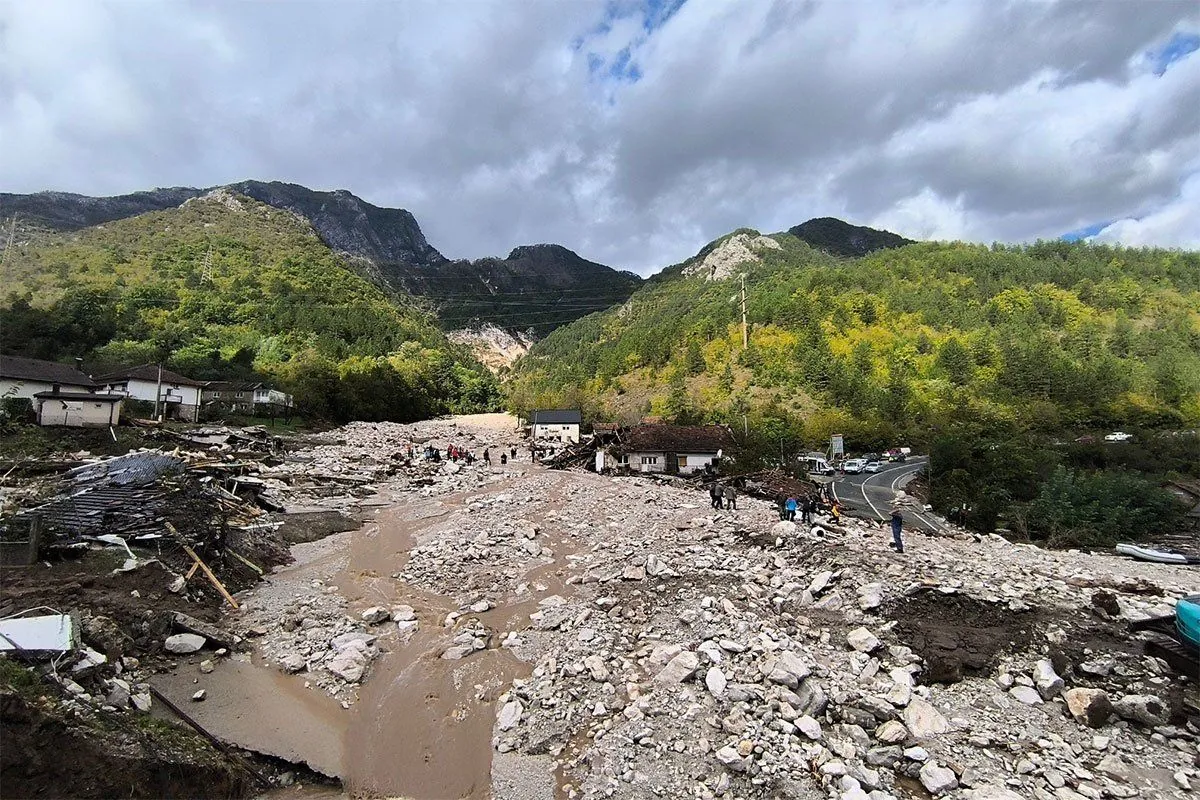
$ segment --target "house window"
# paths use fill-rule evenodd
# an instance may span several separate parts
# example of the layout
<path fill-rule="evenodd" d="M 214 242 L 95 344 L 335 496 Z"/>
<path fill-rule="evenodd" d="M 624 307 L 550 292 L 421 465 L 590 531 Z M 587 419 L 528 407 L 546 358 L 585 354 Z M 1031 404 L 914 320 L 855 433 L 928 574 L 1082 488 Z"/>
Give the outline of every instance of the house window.
<path fill-rule="evenodd" d="M 641 463 L 644 465 L 657 465 L 659 460 L 658 456 L 641 456 Z"/>
<path fill-rule="evenodd" d="M 237 399 L 242 399 L 244 396 L 244 392 L 240 391 L 238 391 L 235 395 Z"/>
<path fill-rule="evenodd" d="M 688 459 L 686 455 L 679 455 L 677 458 L 677 465 L 679 469 L 683 469 L 687 467 L 688 463 Z"/>

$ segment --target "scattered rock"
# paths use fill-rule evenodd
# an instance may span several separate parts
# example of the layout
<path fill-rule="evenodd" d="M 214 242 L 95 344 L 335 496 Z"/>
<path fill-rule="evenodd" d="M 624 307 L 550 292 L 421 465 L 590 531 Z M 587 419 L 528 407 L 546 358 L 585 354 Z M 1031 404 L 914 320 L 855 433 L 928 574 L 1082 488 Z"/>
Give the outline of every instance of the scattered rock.
<path fill-rule="evenodd" d="M 958 787 L 958 780 L 953 770 L 941 766 L 935 761 L 930 760 L 920 769 L 919 776 L 922 784 L 931 794 L 936 795 L 949 791 Z"/>
<path fill-rule="evenodd" d="M 198 651 L 205 646 L 206 641 L 205 637 L 196 634 L 188 633 L 170 635 L 165 641 L 164 646 L 167 651 L 176 654 L 189 654 Z"/>
<path fill-rule="evenodd" d="M 870 653 L 879 647 L 881 643 L 879 639 L 865 627 L 859 627 L 852 631 L 847 636 L 847 642 L 851 648 L 859 652 L 866 653 Z"/>
<path fill-rule="evenodd" d="M 904 725 L 915 739 L 922 740 L 945 733 L 950 730 L 950 724 L 946 719 L 937 709 L 927 702 L 918 698 L 913 698 L 900 715 Z"/>
<path fill-rule="evenodd" d="M 295 653 L 290 653 L 283 656 L 279 659 L 279 663 L 284 671 L 290 674 L 297 673 L 305 669 L 307 665 L 306 659 L 302 655 Z"/>
<path fill-rule="evenodd" d="M 705 677 L 705 684 L 709 691 L 714 697 L 719 698 L 723 697 L 725 693 L 727 685 L 727 680 L 720 668 L 713 666 L 707 670 Z"/>
<path fill-rule="evenodd" d="M 360 615 L 363 621 L 370 625 L 374 625 L 382 623 L 388 620 L 391 616 L 391 612 L 387 609 L 381 606 L 376 606 L 365 609 Z"/>
<path fill-rule="evenodd" d="M 1040 705 L 1044 702 L 1039 692 L 1031 686 L 1019 685 L 1015 685 L 1009 690 L 1009 694 L 1021 703 L 1028 705 Z"/>
<path fill-rule="evenodd" d="M 191 702 L 203 702 L 206 698 L 206 690 L 200 689 L 194 693 L 191 697 Z"/>
<path fill-rule="evenodd" d="M 669 686 L 681 683 L 693 674 L 699 666 L 699 658 L 695 652 L 683 651 L 670 660 L 667 664 L 654 678 L 655 683 L 662 686 Z"/>
<path fill-rule="evenodd" d="M 1037 662 L 1034 668 L 1032 677 L 1038 692 L 1044 700 L 1049 700 L 1061 693 L 1065 681 L 1056 673 L 1051 660 L 1043 659 Z"/>
<path fill-rule="evenodd" d="M 499 730 L 506 731 L 513 728 L 520 722 L 524 709 L 524 707 L 520 701 L 513 699 L 503 705 L 499 713 L 497 719 L 497 726 Z"/>

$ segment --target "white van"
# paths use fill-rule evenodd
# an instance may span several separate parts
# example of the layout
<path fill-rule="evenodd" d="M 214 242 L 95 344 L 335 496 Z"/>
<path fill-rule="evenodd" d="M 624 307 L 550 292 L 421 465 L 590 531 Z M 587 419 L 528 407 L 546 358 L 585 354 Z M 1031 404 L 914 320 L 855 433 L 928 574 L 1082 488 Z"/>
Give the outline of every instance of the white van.
<path fill-rule="evenodd" d="M 800 463 L 810 475 L 832 476 L 836 474 L 835 468 L 823 457 L 808 456 L 800 459 Z"/>

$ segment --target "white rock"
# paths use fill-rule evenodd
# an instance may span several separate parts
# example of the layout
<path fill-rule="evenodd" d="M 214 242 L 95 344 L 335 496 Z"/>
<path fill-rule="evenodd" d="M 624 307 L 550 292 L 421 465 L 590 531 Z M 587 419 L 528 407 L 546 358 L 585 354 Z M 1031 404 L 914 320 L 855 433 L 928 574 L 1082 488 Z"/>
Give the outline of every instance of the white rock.
<path fill-rule="evenodd" d="M 375 606 L 366 609 L 361 612 L 361 617 L 367 624 L 374 625 L 387 621 L 390 616 L 389 610 L 381 606 Z"/>
<path fill-rule="evenodd" d="M 196 634 L 188 633 L 180 633 L 168 637 L 165 641 L 164 645 L 166 650 L 172 653 L 179 654 L 189 654 L 199 650 L 207 643 L 205 637 Z"/>
<path fill-rule="evenodd" d="M 813 578 L 808 587 L 807 591 L 815 597 L 821 593 L 830 584 L 834 572 L 826 570 L 819 573 Z"/>
<path fill-rule="evenodd" d="M 609 672 L 606 667 L 603 658 L 596 654 L 593 654 L 586 657 L 583 662 L 586 669 L 587 668 L 593 680 L 601 682 L 606 681 L 609 677 Z"/>
<path fill-rule="evenodd" d="M 513 699 L 506 703 L 501 709 L 497 718 L 497 726 L 499 730 L 504 731 L 510 730 L 518 724 L 525 708 L 519 700 Z"/>
<path fill-rule="evenodd" d="M 401 636 L 406 637 L 416 631 L 419 627 L 419 623 L 416 619 L 401 621 L 396 622 L 398 632 Z"/>
<path fill-rule="evenodd" d="M 469 655 L 475 651 L 473 644 L 453 645 L 442 652 L 441 659 L 446 660 L 459 660 Z"/>
<path fill-rule="evenodd" d="M 783 651 L 775 661 L 766 678 L 773 683 L 785 685 L 793 689 L 797 688 L 800 682 L 810 674 L 811 670 L 796 654 L 790 651 Z"/>
<path fill-rule="evenodd" d="M 721 698 L 725 693 L 727 685 L 727 680 L 721 669 L 716 666 L 712 666 L 707 671 L 705 677 L 705 684 L 711 694 L 717 698 Z"/>
<path fill-rule="evenodd" d="M 865 627 L 859 627 L 850 632 L 847 636 L 847 642 L 851 648 L 859 652 L 868 653 L 872 652 L 880 646 L 880 640 Z"/>
<path fill-rule="evenodd" d="M 717 750 L 715 754 L 717 760 L 730 770 L 736 772 L 744 772 L 749 768 L 750 762 L 750 758 L 741 756 L 735 746 L 728 745 Z"/>
<path fill-rule="evenodd" d="M 351 648 L 347 648 L 324 665 L 326 670 L 348 682 L 356 682 L 360 680 L 365 670 L 365 662 L 361 651 Z"/>
<path fill-rule="evenodd" d="M 943 715 L 929 703 L 919 698 L 913 698 L 901 714 L 904 725 L 915 739 L 921 740 L 945 733 L 951 729 L 949 723 Z"/>
<path fill-rule="evenodd" d="M 206 698 L 206 690 L 200 689 L 191 696 L 191 700 L 194 702 L 203 702 Z"/>
<path fill-rule="evenodd" d="M 338 652 L 344 651 L 348 648 L 359 649 L 374 643 L 378 637 L 373 635 L 362 632 L 349 632 L 334 637 L 330 642 L 331 648 Z"/>
<path fill-rule="evenodd" d="M 1051 662 L 1047 659 L 1042 659 L 1037 662 L 1034 668 L 1032 677 L 1039 693 L 1044 699 L 1049 700 L 1061 693 L 1064 685 L 1063 679 L 1057 675 Z"/>
<path fill-rule="evenodd" d="M 627 580 L 644 580 L 646 576 L 646 570 L 644 566 L 636 565 L 631 565 L 624 568 L 622 575 L 622 579 Z"/>
<path fill-rule="evenodd" d="M 952 770 L 941 766 L 935 761 L 930 760 L 922 767 L 919 774 L 921 782 L 930 793 L 936 795 L 957 788 L 958 782 L 956 775 Z"/>
<path fill-rule="evenodd" d="M 882 603 L 882 583 L 872 583 L 860 587 L 858 594 L 858 604 L 860 609 L 865 610 L 870 610 L 879 607 Z"/>
<path fill-rule="evenodd" d="M 290 653 L 281 657 L 279 662 L 284 671 L 288 673 L 296 673 L 306 669 L 306 659 L 301 655 L 297 653 Z"/>
<path fill-rule="evenodd" d="M 814 718 L 808 715 L 804 715 L 795 720 L 795 727 L 808 738 L 815 741 L 822 739 L 822 730 L 818 721 Z"/>
<path fill-rule="evenodd" d="M 1020 702 L 1029 705 L 1040 705 L 1044 702 L 1041 696 L 1033 687 L 1022 685 L 1015 685 L 1009 690 L 1009 694 Z"/>
<path fill-rule="evenodd" d="M 659 685 L 668 686 L 681 683 L 693 674 L 699 666 L 699 659 L 695 652 L 684 651 L 675 656 L 654 678 L 654 682 Z"/>
<path fill-rule="evenodd" d="M 908 730 L 902 723 L 896 720 L 890 720 L 878 726 L 875 732 L 875 736 L 878 740 L 887 744 L 897 744 L 904 741 L 908 736 Z"/>
<path fill-rule="evenodd" d="M 772 537 L 781 538 L 787 541 L 795 538 L 797 531 L 797 526 L 794 522 L 785 520 L 778 522 L 772 526 L 771 531 Z"/>
<path fill-rule="evenodd" d="M 392 620 L 396 622 L 404 622 L 411 621 L 416 619 L 414 607 L 407 605 L 400 605 L 393 607 L 391 614 Z"/>
<path fill-rule="evenodd" d="M 964 800 L 1026 800 L 1025 797 L 1005 787 L 999 786 L 983 786 L 968 790 L 964 794 Z"/>
<path fill-rule="evenodd" d="M 491 607 L 490 602 L 486 600 L 481 600 L 471 605 L 470 610 L 474 613 L 483 613 L 489 610 Z"/>

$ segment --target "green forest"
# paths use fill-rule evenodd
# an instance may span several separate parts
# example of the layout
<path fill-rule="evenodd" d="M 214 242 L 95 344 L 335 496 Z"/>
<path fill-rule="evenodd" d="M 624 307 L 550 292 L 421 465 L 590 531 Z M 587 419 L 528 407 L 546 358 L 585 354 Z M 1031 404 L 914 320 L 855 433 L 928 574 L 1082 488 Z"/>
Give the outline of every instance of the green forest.
<path fill-rule="evenodd" d="M 698 263 L 724 239 L 652 279 L 621 307 L 584 318 L 549 335 L 519 364 L 508 391 L 513 410 L 579 404 L 591 418 L 637 419 L 648 415 L 673 420 L 722 422 L 747 433 L 749 460 L 826 447 L 831 433 L 844 433 L 849 450 L 860 452 L 906 444 L 930 453 L 934 507 L 970 506 L 978 528 L 1016 525 L 1032 536 L 1067 541 L 1114 535 L 1113 513 L 1144 534 L 1173 523 L 1173 509 L 1158 486 L 1165 474 L 1196 474 L 1200 447 L 1194 435 L 1177 433 L 1200 425 L 1200 253 L 1051 241 L 1024 246 L 920 243 L 848 260 L 815 249 L 790 234 L 777 234 L 778 249 L 763 248 L 759 259 L 738 268 L 746 276 L 749 347 L 742 348 L 740 281 L 685 277 L 685 268 Z M 1119 462 L 1101 464 L 1065 445 L 1117 428 L 1139 432 L 1129 451 L 1144 447 L 1177 453 L 1148 468 Z M 1117 512 L 1087 510 L 1073 516 L 1046 513 L 1051 502 L 1085 507 L 1095 496 L 1128 498 Z M 1136 504 L 1144 500 L 1165 514 L 1138 514 Z"/>
<path fill-rule="evenodd" d="M 499 403 L 499 390 L 492 376 L 466 351 L 448 342 L 427 311 L 411 297 L 389 294 L 364 278 L 324 245 L 310 226 L 297 216 L 227 192 L 220 197 L 193 200 L 176 209 L 150 213 L 67 234 L 42 234 L 8 248 L 4 255 L 3 353 L 52 360 L 83 359 L 86 365 L 109 366 L 160 362 L 193 379 L 255 378 L 268 380 L 295 395 L 301 414 L 318 420 L 415 420 L 442 413 L 487 410 Z"/>

